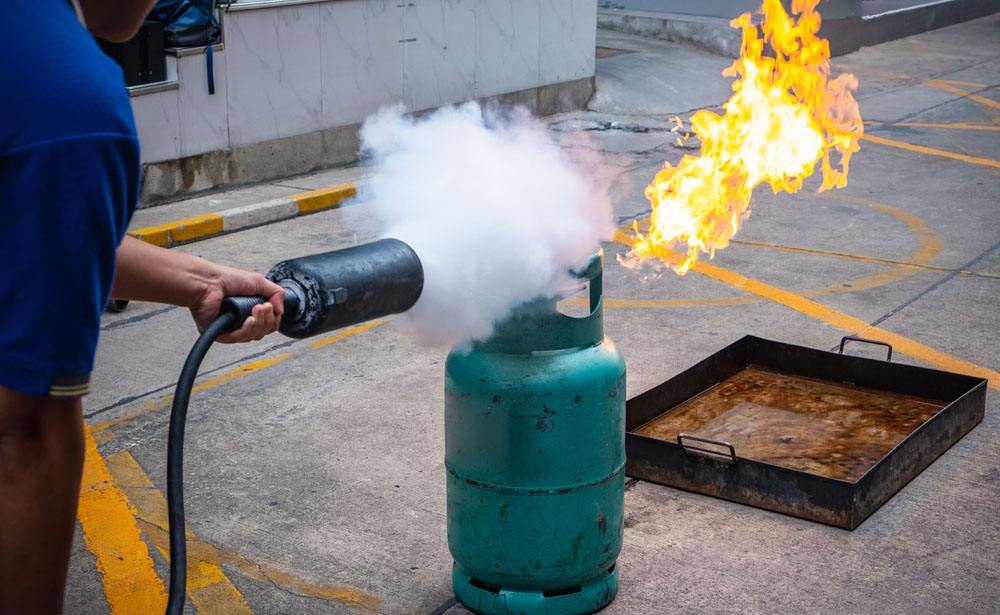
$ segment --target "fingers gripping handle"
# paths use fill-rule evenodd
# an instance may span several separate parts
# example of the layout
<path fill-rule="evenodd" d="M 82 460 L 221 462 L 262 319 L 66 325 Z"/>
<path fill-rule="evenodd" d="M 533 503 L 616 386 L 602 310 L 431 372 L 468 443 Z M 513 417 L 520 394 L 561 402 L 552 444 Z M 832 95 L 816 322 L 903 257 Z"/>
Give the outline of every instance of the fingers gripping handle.
<path fill-rule="evenodd" d="M 220 315 L 231 313 L 235 316 L 229 331 L 235 331 L 241 328 L 243 324 L 252 314 L 252 310 L 256 305 L 260 305 L 267 302 L 267 298 L 259 297 L 235 296 L 225 298 L 222 303 L 220 311 Z"/>

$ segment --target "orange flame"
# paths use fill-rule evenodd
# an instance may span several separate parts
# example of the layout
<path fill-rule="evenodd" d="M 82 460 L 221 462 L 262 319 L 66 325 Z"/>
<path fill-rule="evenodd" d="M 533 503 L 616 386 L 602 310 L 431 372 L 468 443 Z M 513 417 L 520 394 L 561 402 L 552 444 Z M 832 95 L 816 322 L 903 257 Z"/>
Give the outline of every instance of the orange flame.
<path fill-rule="evenodd" d="M 723 116 L 701 110 L 691 118 L 692 129 L 701 139 L 701 154 L 697 157 L 685 156 L 676 168 L 668 162 L 645 192 L 652 204 L 651 227 L 644 235 L 635 224 L 636 242 L 623 262 L 633 266 L 653 257 L 672 263 L 679 275 L 687 272 L 701 251 L 713 257 L 715 251 L 726 246 L 747 215 L 752 189 L 766 180 L 776 194 L 780 190 L 795 193 L 813 172 L 816 162 L 822 159 L 823 180 L 819 190 L 846 186 L 849 158 L 857 149 L 863 128 L 858 106 L 851 92 L 857 88 L 857 79 L 848 73 L 831 80 L 829 42 L 816 36 L 821 19 L 815 8 L 820 0 L 792 0 L 792 11 L 800 16 L 796 22 L 785 12 L 779 0 L 763 0 L 761 38 L 749 12 L 731 21 L 732 28 L 743 28 L 742 56 L 722 74 L 737 77 Z M 686 244 L 687 259 L 682 262 L 667 247 L 673 243 Z M 840 170 L 831 164 L 831 149 L 839 153 Z M 762 56 L 766 42 L 774 52 L 774 57 Z"/>

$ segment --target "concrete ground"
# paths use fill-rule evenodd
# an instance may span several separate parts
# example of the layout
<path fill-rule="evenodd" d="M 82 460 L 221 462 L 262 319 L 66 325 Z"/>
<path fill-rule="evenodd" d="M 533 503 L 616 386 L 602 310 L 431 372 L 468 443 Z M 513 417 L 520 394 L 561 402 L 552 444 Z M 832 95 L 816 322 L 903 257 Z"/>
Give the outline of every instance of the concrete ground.
<path fill-rule="evenodd" d="M 627 359 L 629 396 L 658 384 L 747 334 L 829 350 L 846 334 L 839 313 L 903 337 L 894 361 L 990 375 L 985 420 L 856 529 L 848 531 L 641 481 L 628 482 L 620 590 L 607 615 L 657 615 L 665 613 L 993 614 L 1000 605 L 1000 221 L 1000 15 L 869 48 L 836 60 L 835 67 L 858 75 L 867 139 L 853 160 L 847 189 L 776 196 L 760 188 L 738 242 L 717 254 L 709 274 L 643 278 L 616 263 L 625 246 L 605 244 L 606 331 Z M 212 348 L 190 404 L 185 452 L 186 504 L 190 564 L 188 613 L 466 615 L 453 598 L 446 535 L 443 454 L 443 371 L 446 349 L 424 347 L 388 322 L 298 342 L 274 336 L 255 344 Z M 93 393 L 85 400 L 91 441 L 68 591 L 67 613 L 88 615 L 162 612 L 165 564 L 165 457 L 169 396 L 196 332 L 182 309 L 132 303 L 124 313 L 105 315 Z M 684 153 L 669 130 L 671 116 L 721 104 L 729 94 L 721 58 L 674 45 L 600 32 L 599 46 L 628 51 L 598 60 L 597 93 L 589 111 L 547 118 L 551 131 L 570 146 L 597 152 L 621 223 L 649 215 L 643 189 L 666 159 L 676 163 Z M 283 258 L 341 247 L 376 237 L 369 203 L 351 205 L 176 248 L 218 261 L 261 271 Z M 238 194 L 252 200 L 273 199 L 274 185 Z M 289 181 L 293 189 L 320 187 Z"/>

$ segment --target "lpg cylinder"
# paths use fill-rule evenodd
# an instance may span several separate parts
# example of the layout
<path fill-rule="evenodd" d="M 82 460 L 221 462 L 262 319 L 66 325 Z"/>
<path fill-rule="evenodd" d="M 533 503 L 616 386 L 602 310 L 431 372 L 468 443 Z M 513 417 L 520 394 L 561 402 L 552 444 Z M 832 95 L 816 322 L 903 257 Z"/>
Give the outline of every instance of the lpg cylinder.
<path fill-rule="evenodd" d="M 603 330 L 601 295 L 602 254 L 596 255 L 579 277 L 590 281 L 590 314 L 579 318 L 557 312 L 555 299 L 538 300 L 522 306 L 484 341 L 467 348 L 456 347 L 446 360 L 445 411 L 448 545 L 454 560 L 453 585 L 457 598 L 473 612 L 490 615 L 573 615 L 595 612 L 610 602 L 617 593 L 619 571 L 616 565 L 623 539 L 624 473 L 625 361 Z"/>

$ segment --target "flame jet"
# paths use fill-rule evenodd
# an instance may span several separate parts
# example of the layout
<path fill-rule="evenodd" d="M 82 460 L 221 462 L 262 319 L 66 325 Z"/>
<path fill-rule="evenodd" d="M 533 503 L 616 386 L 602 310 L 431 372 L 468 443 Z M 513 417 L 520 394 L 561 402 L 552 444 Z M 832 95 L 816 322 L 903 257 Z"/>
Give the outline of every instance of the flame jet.
<path fill-rule="evenodd" d="M 670 263 L 679 274 L 687 273 L 701 251 L 713 257 L 716 250 L 725 247 L 749 213 L 748 206 L 753 189 L 764 181 L 775 191 L 797 192 L 821 159 L 823 179 L 820 191 L 846 185 L 849 159 L 857 150 L 863 127 L 857 103 L 852 94 L 858 82 L 850 73 L 831 78 L 829 42 L 816 36 L 821 20 L 815 9 L 820 0 L 792 0 L 792 10 L 799 20 L 791 19 L 778 0 L 766 0 L 758 13 L 763 15 L 760 38 L 751 13 L 744 14 L 730 22 L 733 28 L 742 28 L 742 56 L 722 74 L 736 77 L 733 96 L 725 103 L 723 116 L 703 110 L 691 117 L 692 131 L 700 137 L 701 151 L 698 157 L 685 156 L 677 167 L 667 162 L 645 193 L 652 205 L 651 225 L 645 234 L 634 224 L 635 240 L 632 250 L 620 261 L 632 267 L 654 258 Z M 686 259 L 680 260 L 668 247 L 677 243 L 686 247 Z M 833 150 L 839 153 L 839 169 L 830 161 Z M 774 56 L 763 56 L 767 44 Z"/>

